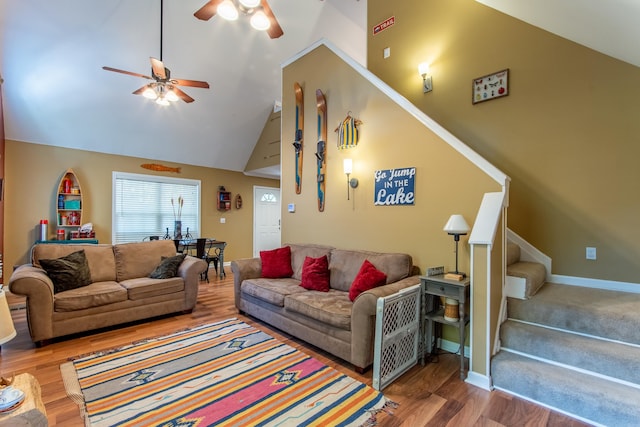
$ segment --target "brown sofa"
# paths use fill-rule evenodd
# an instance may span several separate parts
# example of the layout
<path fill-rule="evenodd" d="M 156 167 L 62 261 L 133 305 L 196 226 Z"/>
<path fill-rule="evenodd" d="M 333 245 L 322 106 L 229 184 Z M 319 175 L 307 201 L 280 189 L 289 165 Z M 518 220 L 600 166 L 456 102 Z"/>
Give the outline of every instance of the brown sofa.
<path fill-rule="evenodd" d="M 162 257 L 171 257 L 176 255 L 175 243 L 170 240 L 111 245 L 105 244 L 36 244 L 32 249 L 31 257 L 32 263 L 20 266 L 14 271 L 10 279 L 9 288 L 12 293 L 26 296 L 27 319 L 31 338 L 38 346 L 53 338 L 176 312 L 187 312 L 193 310 L 197 299 L 199 275 L 208 267 L 203 260 L 188 255 L 180 265 L 176 277 L 161 279 L 153 279 L 148 276 L 159 265 Z M 86 286 L 54 293 L 54 284 L 40 264 L 40 260 L 64 257 L 80 249 L 84 249 L 92 283 Z"/>
<path fill-rule="evenodd" d="M 275 279 L 261 277 L 261 258 L 235 260 L 230 263 L 234 278 L 235 305 L 240 312 L 250 315 L 353 364 L 357 371 L 362 372 L 373 363 L 373 353 L 376 307 L 378 297 L 388 296 L 404 288 L 419 284 L 420 280 L 410 255 L 395 253 L 380 253 L 352 250 L 342 250 L 327 246 L 303 244 L 289 244 L 291 251 L 292 277 Z M 330 274 L 330 291 L 326 292 L 307 290 L 300 286 L 305 257 L 317 258 L 327 254 Z M 387 275 L 387 284 L 361 293 L 352 303 L 349 297 L 349 289 L 365 259 L 369 260 L 376 268 Z"/>

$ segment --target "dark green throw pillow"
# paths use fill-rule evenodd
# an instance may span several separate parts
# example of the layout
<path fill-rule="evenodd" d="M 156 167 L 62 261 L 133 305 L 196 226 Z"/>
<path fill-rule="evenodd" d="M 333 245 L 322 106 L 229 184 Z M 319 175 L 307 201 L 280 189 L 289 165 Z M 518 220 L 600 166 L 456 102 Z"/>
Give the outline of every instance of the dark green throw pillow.
<path fill-rule="evenodd" d="M 90 271 L 84 250 L 79 250 L 63 257 L 55 259 L 39 259 L 40 264 L 52 281 L 54 285 L 54 293 L 62 292 L 67 290 L 79 288 L 88 285 L 92 283 Z"/>
<path fill-rule="evenodd" d="M 171 257 L 162 257 L 159 265 L 155 269 L 149 276 L 151 278 L 160 279 L 164 279 L 171 278 L 177 276 L 177 272 L 180 265 L 183 261 L 187 254 L 181 254 Z"/>

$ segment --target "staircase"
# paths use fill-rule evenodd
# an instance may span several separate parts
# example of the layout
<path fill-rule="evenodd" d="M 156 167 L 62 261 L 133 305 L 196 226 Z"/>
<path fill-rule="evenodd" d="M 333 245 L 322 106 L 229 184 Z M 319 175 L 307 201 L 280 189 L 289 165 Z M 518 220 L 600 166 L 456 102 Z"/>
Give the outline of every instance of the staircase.
<path fill-rule="evenodd" d="M 509 243 L 507 275 L 515 275 L 525 281 L 525 293 L 522 298 L 509 297 L 507 303 L 507 319 L 500 327 L 501 348 L 491 361 L 491 375 L 495 388 L 523 397 L 596 425 L 615 426 L 640 426 L 640 294 L 620 292 L 549 283 L 539 278 L 547 276 L 544 267 L 530 265 L 519 260 L 519 248 Z"/>

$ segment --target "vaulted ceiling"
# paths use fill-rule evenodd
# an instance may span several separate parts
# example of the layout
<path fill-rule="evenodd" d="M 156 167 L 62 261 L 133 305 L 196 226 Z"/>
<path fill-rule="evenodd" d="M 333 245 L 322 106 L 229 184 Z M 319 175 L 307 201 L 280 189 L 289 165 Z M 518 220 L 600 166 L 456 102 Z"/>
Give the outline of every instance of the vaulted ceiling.
<path fill-rule="evenodd" d="M 200 21 L 192 15 L 208 0 L 164 0 L 162 60 L 174 78 L 208 81 L 211 89 L 183 88 L 196 101 L 189 104 L 180 101 L 165 108 L 132 93 L 149 80 L 101 70 L 105 66 L 151 75 L 149 56 L 160 58 L 160 0 L 120 0 L 98 1 L 74 0 L 0 0 L 0 73 L 4 79 L 3 90 L 6 138 L 15 140 L 232 170 L 242 171 L 276 102 L 281 102 L 281 64 L 319 39 L 326 38 L 364 65 L 366 54 L 366 0 L 268 0 L 285 34 L 273 41 L 266 33 L 253 30 L 243 15 L 233 23 L 215 15 L 210 21 Z"/>
<path fill-rule="evenodd" d="M 282 37 L 272 40 L 266 34 L 252 29 L 245 18 L 231 23 L 217 16 L 208 21 L 197 20 L 193 15 L 207 0 L 164 0 L 164 14 L 162 58 L 174 78 L 209 81 L 210 89 L 184 88 L 196 101 L 189 104 L 180 102 L 164 108 L 131 93 L 148 81 L 142 79 L 105 71 L 100 67 L 107 66 L 150 75 L 149 56 L 160 57 L 160 0 L 120 0 L 98 1 L 74 0 L 0 0 L 0 74 L 4 78 L 3 93 L 6 138 L 15 140 L 239 171 L 243 170 L 274 104 L 282 99 L 281 64 L 320 38 L 326 38 L 362 64 L 366 64 L 366 0 L 268 0 L 284 32 Z M 640 39 L 640 0 L 476 0 L 485 5 L 639 67 L 640 53 L 634 42 Z"/>

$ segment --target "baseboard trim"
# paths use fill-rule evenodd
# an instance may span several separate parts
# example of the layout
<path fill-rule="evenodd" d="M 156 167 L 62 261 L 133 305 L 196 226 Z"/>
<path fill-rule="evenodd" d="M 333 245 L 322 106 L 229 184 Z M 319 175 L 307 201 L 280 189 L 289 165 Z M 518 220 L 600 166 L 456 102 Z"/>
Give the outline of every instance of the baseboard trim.
<path fill-rule="evenodd" d="M 634 293 L 640 293 L 640 284 L 638 283 L 613 281 L 607 280 L 579 277 L 562 275 L 552 274 L 550 282 L 560 284 L 583 287 L 606 290 L 627 292 Z"/>
<path fill-rule="evenodd" d="M 479 374 L 475 372 L 470 371 L 467 375 L 465 382 L 488 391 L 492 391 L 493 389 L 490 378 L 484 375 Z"/>
<path fill-rule="evenodd" d="M 438 348 L 453 354 L 459 354 L 460 344 L 458 343 L 443 339 L 439 339 L 438 344 Z M 468 346 L 464 346 L 464 353 L 465 357 L 470 358 L 470 350 Z"/>

